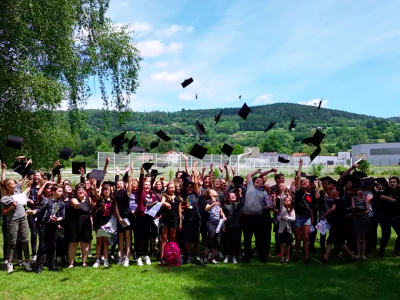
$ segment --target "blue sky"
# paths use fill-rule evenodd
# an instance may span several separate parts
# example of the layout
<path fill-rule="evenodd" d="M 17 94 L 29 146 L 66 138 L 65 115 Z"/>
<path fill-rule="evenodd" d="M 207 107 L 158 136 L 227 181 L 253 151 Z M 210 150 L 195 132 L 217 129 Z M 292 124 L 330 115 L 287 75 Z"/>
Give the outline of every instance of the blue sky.
<path fill-rule="evenodd" d="M 108 14 L 116 23 L 131 24 L 135 31 L 133 37 L 144 58 L 140 75 L 140 86 L 130 102 L 134 111 L 152 110 L 173 111 L 192 108 L 240 107 L 245 101 L 249 106 L 281 102 L 312 104 L 319 98 L 325 98 L 324 107 L 382 117 L 399 116 L 400 84 L 400 1 L 381 0 L 320 0 L 316 1 L 300 0 L 292 1 L 280 0 L 206 0 L 200 1 L 178 0 L 112 0 Z M 88 108 L 101 108 L 100 92 L 96 92 L 88 102 Z M 183 80 L 192 76 L 195 82 L 183 90 L 180 84 Z M 195 101 L 195 92 L 199 98 Z"/>

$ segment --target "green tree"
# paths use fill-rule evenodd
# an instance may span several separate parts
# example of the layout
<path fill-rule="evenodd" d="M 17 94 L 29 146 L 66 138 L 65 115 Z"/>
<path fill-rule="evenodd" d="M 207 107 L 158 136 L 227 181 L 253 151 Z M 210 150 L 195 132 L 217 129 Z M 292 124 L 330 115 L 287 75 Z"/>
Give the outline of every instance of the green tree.
<path fill-rule="evenodd" d="M 233 153 L 231 154 L 236 155 L 243 154 L 244 152 L 244 151 L 243 147 L 239 144 L 235 144 L 234 146 Z"/>

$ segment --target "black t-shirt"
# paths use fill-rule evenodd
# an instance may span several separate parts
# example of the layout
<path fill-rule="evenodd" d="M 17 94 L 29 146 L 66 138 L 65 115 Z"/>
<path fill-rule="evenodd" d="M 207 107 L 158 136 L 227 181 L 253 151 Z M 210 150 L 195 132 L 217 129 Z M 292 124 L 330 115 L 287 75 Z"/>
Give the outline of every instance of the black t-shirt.
<path fill-rule="evenodd" d="M 300 188 L 295 194 L 295 209 L 296 215 L 306 218 L 310 218 L 311 216 L 310 212 L 312 197 L 311 199 L 311 195 L 306 193 Z"/>
<path fill-rule="evenodd" d="M 122 189 L 115 192 L 115 198 L 116 202 L 121 218 L 126 218 L 130 216 L 131 214 L 131 212 L 129 208 L 130 199 L 127 195 L 127 193 L 126 189 Z"/>
<path fill-rule="evenodd" d="M 400 215 L 400 191 L 396 189 L 397 190 L 395 190 L 388 188 L 381 194 L 388 197 L 395 198 L 396 200 L 395 202 L 386 200 L 380 200 L 380 204 L 379 209 L 381 214 L 387 217 L 392 218 L 396 217 Z"/>
<path fill-rule="evenodd" d="M 239 202 L 235 202 L 231 203 L 232 202 L 226 202 L 222 207 L 224 214 L 227 219 L 225 223 L 226 228 L 227 227 L 234 227 L 239 226 L 240 212 L 240 211 L 243 206 L 243 202 Z"/>
<path fill-rule="evenodd" d="M 326 192 L 321 191 L 320 194 L 320 206 L 319 204 L 320 214 L 321 216 L 327 212 L 332 206 L 334 200 L 329 196 L 324 193 Z"/>
<path fill-rule="evenodd" d="M 185 222 L 187 221 L 200 220 L 199 202 L 199 198 L 197 194 L 193 193 L 189 195 L 184 199 L 183 204 L 189 203 L 189 204 L 192 208 L 187 207 L 183 212 Z"/>
<path fill-rule="evenodd" d="M 337 205 L 336 206 L 335 210 L 333 213 L 332 218 L 336 223 L 341 222 L 343 221 L 345 216 L 346 212 L 345 202 L 341 199 L 335 199 L 334 201 L 333 199 L 333 204 Z"/>

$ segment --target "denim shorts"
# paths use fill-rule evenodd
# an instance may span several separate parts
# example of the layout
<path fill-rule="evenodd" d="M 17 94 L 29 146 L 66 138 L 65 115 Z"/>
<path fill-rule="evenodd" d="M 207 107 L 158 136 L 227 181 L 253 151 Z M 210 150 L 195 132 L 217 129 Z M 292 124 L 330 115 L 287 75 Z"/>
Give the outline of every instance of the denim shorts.
<path fill-rule="evenodd" d="M 296 215 L 295 227 L 310 226 L 311 224 L 311 218 L 307 217 L 300 216 Z"/>

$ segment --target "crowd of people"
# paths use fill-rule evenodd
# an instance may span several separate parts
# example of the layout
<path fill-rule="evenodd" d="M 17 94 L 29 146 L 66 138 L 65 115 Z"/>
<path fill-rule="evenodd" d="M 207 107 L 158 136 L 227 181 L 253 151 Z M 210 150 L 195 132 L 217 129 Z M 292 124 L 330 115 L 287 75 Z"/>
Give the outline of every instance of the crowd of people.
<path fill-rule="evenodd" d="M 80 182 L 73 187 L 69 180 L 63 180 L 61 173 L 54 172 L 49 180 L 41 170 L 22 176 L 20 180 L 6 179 L 6 166 L 2 161 L 1 200 L 4 263 L 7 272 L 12 272 L 14 259 L 29 272 L 35 264 L 37 273 L 41 273 L 45 265 L 51 271 L 58 271 L 61 264 L 73 269 L 77 263 L 76 249 L 80 246 L 82 267 L 87 267 L 88 257 L 92 256 L 92 242 L 95 235 L 95 258 L 93 267 L 110 267 L 111 261 L 126 268 L 134 260 L 138 266 L 149 265 L 156 260 L 162 265 L 166 265 L 165 250 L 168 242 L 176 243 L 181 251 L 183 264 L 196 263 L 204 265 L 210 264 L 248 262 L 256 255 L 263 264 L 275 256 L 282 264 L 300 260 L 301 255 L 305 263 L 312 263 L 311 254 L 318 263 L 327 263 L 333 246 L 337 257 L 347 256 L 347 263 L 367 258 L 367 254 L 376 249 L 378 244 L 377 229 L 380 224 L 382 232 L 378 253 L 383 257 L 393 228 L 399 237 L 400 231 L 399 177 L 373 178 L 357 170 L 357 163 L 343 173 L 337 181 L 329 177 L 318 178 L 302 173 L 302 160 L 291 184 L 285 185 L 285 177 L 274 169 L 263 172 L 259 169 L 247 174 L 245 178 L 235 175 L 235 168 L 225 165 L 219 167 L 220 175 L 216 178 L 213 165 L 199 169 L 195 160 L 189 172 L 187 157 L 185 170 L 176 172 L 174 179 L 168 182 L 155 170 L 150 170 L 153 164 L 148 162 L 140 166 L 140 174 L 135 174 L 134 165 L 126 166 L 124 175 L 120 179 L 120 169 L 115 169 L 115 181 L 102 180 L 88 174 L 81 168 Z M 322 221 L 330 225 L 329 231 L 319 236 L 321 255 L 316 254 L 317 224 Z M 398 237 L 392 254 L 400 257 L 400 241 Z M 28 202 L 24 206 L 16 198 L 25 193 Z M 274 174 L 275 185 L 268 185 L 268 174 Z M 275 235 L 275 249 L 271 249 L 271 236 Z M 256 250 L 251 247 L 254 234 Z M 104 170 L 106 173 L 109 161 L 107 157 Z"/>

